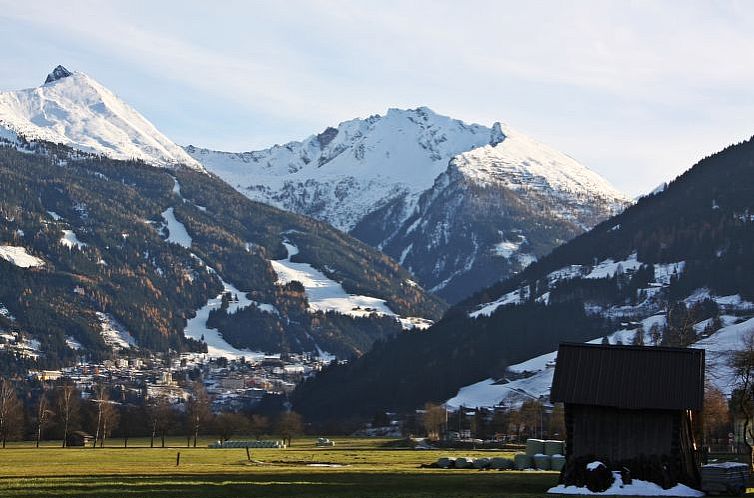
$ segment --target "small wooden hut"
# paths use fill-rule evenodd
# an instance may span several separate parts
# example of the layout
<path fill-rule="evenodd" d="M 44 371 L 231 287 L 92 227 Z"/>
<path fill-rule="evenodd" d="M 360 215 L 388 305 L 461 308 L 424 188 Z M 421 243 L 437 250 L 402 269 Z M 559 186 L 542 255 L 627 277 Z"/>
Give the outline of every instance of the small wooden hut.
<path fill-rule="evenodd" d="M 578 344 L 564 343 L 559 348 L 551 393 L 551 402 L 564 402 L 566 431 L 566 468 L 560 478 L 566 485 L 570 475 L 587 460 L 596 459 L 607 463 L 615 470 L 626 468 L 637 478 L 668 483 L 678 482 L 698 487 L 700 465 L 695 436 L 700 433 L 704 393 L 704 349 Z"/>
<path fill-rule="evenodd" d="M 89 446 L 94 440 L 94 436 L 91 435 L 82 431 L 74 431 L 69 433 L 67 437 L 66 444 L 67 447 L 80 447 Z"/>

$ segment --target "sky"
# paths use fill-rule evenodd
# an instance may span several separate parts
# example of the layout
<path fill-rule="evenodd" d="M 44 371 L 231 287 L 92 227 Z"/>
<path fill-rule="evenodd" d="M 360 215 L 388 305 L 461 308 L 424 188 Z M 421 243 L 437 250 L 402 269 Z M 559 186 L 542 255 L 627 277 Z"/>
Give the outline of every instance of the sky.
<path fill-rule="evenodd" d="M 0 69 L 0 90 L 37 87 L 56 64 L 91 75 L 142 113 L 175 142 L 228 151 L 248 151 L 302 139 L 348 119 L 384 113 L 388 108 L 429 107 L 440 114 L 487 125 L 499 120 L 574 157 L 634 197 L 680 174 L 706 155 L 754 135 L 754 3 L 745 1 L 488 1 L 267 1 L 34 1 L 0 0 L 0 39 L 4 47 Z"/>

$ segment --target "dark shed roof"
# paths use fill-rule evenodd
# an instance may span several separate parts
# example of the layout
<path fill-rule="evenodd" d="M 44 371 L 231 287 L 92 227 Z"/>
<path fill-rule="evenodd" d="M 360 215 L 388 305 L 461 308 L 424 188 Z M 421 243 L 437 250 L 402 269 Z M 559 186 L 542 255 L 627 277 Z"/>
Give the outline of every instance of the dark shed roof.
<path fill-rule="evenodd" d="M 629 409 L 702 410 L 704 391 L 704 349 L 580 344 L 562 343 L 559 348 L 551 393 L 551 401 L 589 405 L 595 405 Z"/>

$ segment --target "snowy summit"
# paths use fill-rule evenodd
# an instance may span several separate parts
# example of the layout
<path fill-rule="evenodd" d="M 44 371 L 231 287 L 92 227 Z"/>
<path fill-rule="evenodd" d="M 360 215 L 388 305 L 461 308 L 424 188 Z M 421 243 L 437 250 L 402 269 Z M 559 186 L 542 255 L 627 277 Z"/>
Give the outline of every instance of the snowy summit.
<path fill-rule="evenodd" d="M 570 157 L 496 122 L 489 126 L 468 123 L 438 114 L 425 106 L 414 109 L 389 109 L 386 114 L 347 121 L 304 139 L 263 150 L 240 153 L 221 152 L 189 146 L 185 150 L 209 170 L 252 199 L 327 222 L 388 254 L 413 273 L 419 284 L 453 302 L 519 270 L 567 239 L 575 236 L 623 208 L 630 201 L 604 179 Z"/>
<path fill-rule="evenodd" d="M 14 141 L 20 136 L 30 141 L 39 140 L 60 143 L 85 152 L 104 155 L 111 158 L 124 160 L 139 159 L 156 166 L 176 166 L 181 164 L 196 169 L 203 169 L 200 164 L 164 135 L 149 121 L 105 87 L 84 73 L 70 71 L 59 64 L 47 77 L 44 84 L 40 87 L 21 90 L 0 92 L 0 137 Z"/>

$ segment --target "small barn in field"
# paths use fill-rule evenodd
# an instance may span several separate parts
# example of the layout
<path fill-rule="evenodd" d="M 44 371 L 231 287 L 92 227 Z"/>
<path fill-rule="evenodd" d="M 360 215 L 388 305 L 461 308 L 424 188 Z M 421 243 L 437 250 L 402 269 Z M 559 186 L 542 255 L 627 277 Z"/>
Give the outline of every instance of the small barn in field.
<path fill-rule="evenodd" d="M 66 440 L 66 447 L 82 447 L 89 446 L 94 440 L 94 436 L 91 435 L 82 431 L 74 431 L 69 433 Z"/>
<path fill-rule="evenodd" d="M 560 344 L 551 392 L 551 401 L 564 403 L 566 431 L 566 466 L 560 480 L 570 486 L 586 460 L 600 460 L 617 470 L 629 468 L 633 477 L 670 485 L 675 481 L 698 487 L 700 463 L 696 435 L 701 433 L 701 418 L 704 394 L 704 349 L 580 344 Z"/>

